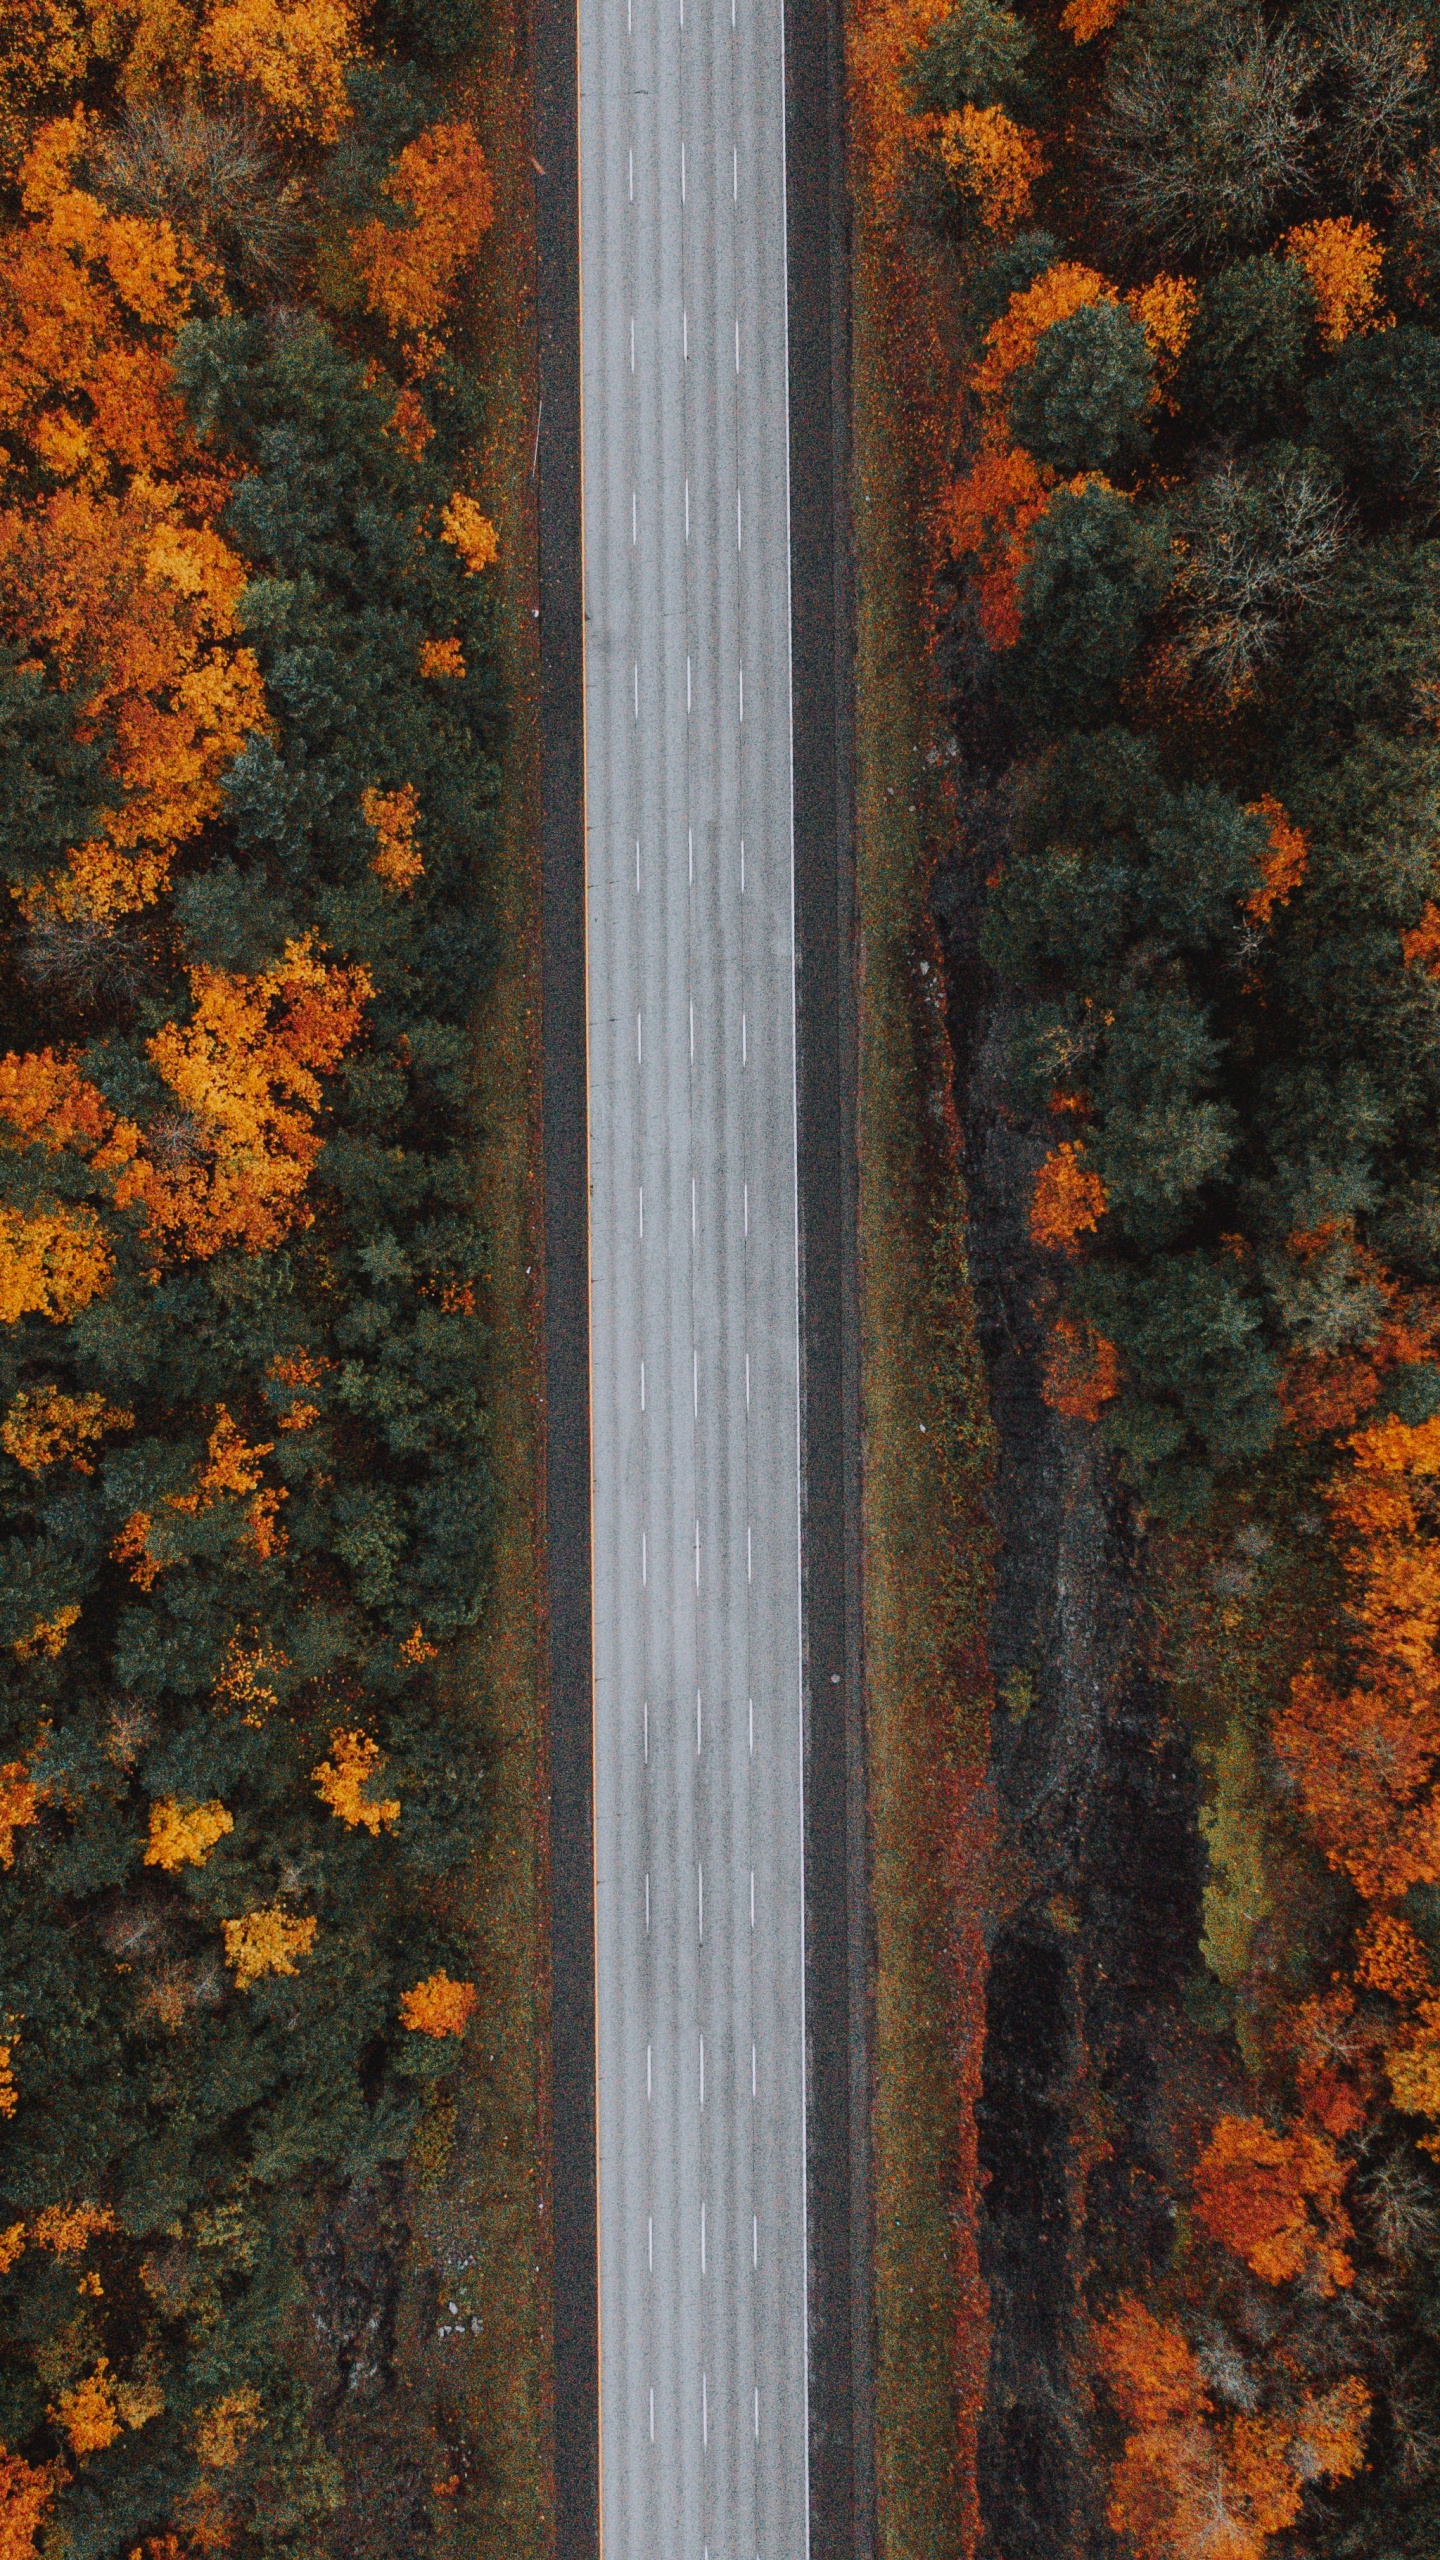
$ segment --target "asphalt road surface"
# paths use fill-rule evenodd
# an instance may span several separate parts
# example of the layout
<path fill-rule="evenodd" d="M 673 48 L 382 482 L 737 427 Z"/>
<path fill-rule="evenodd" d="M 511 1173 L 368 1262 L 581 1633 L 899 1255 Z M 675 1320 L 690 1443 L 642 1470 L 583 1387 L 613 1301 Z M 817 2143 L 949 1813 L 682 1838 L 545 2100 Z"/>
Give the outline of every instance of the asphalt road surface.
<path fill-rule="evenodd" d="M 792 877 L 784 94 L 781 0 L 579 0 L 591 1301 L 598 2213 L 602 2546 L 613 2560 L 801 2560 L 807 2546 L 806 2194 L 795 985 Z"/>

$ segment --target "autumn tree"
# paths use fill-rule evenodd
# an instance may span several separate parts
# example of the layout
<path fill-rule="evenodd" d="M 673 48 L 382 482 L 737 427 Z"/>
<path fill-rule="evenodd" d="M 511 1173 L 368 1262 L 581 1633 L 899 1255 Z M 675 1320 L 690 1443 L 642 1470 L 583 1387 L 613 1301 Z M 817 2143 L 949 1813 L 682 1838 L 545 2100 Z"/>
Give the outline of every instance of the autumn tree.
<path fill-rule="evenodd" d="M 430 126 L 402 151 L 385 183 L 386 196 L 410 218 L 400 226 L 375 218 L 351 235 L 351 253 L 366 282 L 370 303 L 396 332 L 429 332 L 440 324 L 460 273 L 475 257 L 494 215 L 490 172 L 476 134 L 467 122 Z"/>
<path fill-rule="evenodd" d="M 321 961 L 309 939 L 288 943 L 282 960 L 254 980 L 202 967 L 190 971 L 194 1009 L 189 1023 L 167 1025 L 148 1042 L 149 1055 L 177 1103 L 170 1115 L 154 1120 L 116 1189 L 120 1205 L 139 1204 L 147 1235 L 160 1250 L 208 1258 L 226 1246 L 272 1247 L 302 1211 L 302 1196 L 323 1144 L 315 1123 L 322 1096 L 321 1074 L 335 1069 L 356 1035 L 373 982 L 364 967 L 345 967 Z"/>
<path fill-rule="evenodd" d="M 1325 2136 L 1302 2123 L 1279 2135 L 1258 2118 L 1220 2115 L 1194 2176 L 1197 2209 L 1204 2228 L 1268 2283 L 1279 2284 L 1307 2274 L 1324 2294 L 1353 2283 L 1354 2268 L 1346 2246 L 1354 2235 L 1342 2198 L 1350 2168 Z"/>

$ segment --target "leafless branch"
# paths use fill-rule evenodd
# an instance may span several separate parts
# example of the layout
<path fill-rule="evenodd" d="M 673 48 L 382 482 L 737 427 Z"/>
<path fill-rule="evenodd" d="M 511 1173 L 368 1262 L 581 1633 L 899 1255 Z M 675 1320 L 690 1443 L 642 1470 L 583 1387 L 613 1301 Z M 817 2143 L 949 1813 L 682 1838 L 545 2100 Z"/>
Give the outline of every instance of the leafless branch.
<path fill-rule="evenodd" d="M 1313 71 L 1304 47 L 1287 29 L 1269 29 L 1256 12 L 1221 12 L 1198 64 L 1152 46 L 1117 47 L 1101 127 L 1101 146 L 1122 203 L 1133 223 L 1152 236 L 1184 247 L 1257 236 L 1281 198 L 1304 183 L 1306 145 L 1317 119 L 1304 104 Z"/>

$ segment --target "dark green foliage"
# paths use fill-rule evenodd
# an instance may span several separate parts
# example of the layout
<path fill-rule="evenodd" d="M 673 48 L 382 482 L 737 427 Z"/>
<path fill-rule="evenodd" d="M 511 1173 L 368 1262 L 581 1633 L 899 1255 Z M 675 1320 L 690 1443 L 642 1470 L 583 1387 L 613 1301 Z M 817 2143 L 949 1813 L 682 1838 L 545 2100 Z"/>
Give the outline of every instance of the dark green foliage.
<path fill-rule="evenodd" d="M 1059 1084 L 1087 1092 L 1086 1161 L 1108 1187 L 1101 1253 L 1077 1277 L 1076 1302 L 1120 1347 L 1128 1381 L 1106 1427 L 1157 1508 L 1197 1503 L 1210 1467 L 1265 1447 L 1279 1425 L 1274 1393 L 1281 1352 L 1335 1351 L 1371 1340 L 1384 1308 L 1350 1241 L 1354 1225 L 1423 1166 L 1436 1173 L 1435 1128 L 1440 1109 L 1440 994 L 1425 973 L 1403 967 L 1401 938 L 1426 901 L 1435 801 L 1435 748 L 1362 730 L 1331 766 L 1282 781 L 1311 846 L 1308 877 L 1263 934 L 1246 917 L 1267 849 L 1266 821 L 1211 784 L 1169 783 L 1153 742 L 1112 730 L 1064 741 L 1041 763 L 1023 800 L 1012 852 L 986 918 L 985 950 L 1005 975 L 1032 991 L 1016 1059 L 1038 1099 Z M 1332 1253 L 1297 1264 L 1285 1240 L 1336 1225 Z M 1257 1024 L 1247 976 L 1265 951 L 1270 1002 Z"/>
<path fill-rule="evenodd" d="M 1212 1098 L 1220 1051 L 1204 1010 L 1189 995 L 1162 985 L 1138 990 L 1112 1017 L 1092 1093 L 1100 1135 L 1087 1152 L 1106 1184 L 1113 1218 L 1126 1238 L 1143 1252 L 1159 1252 L 1195 1221 L 1205 1191 L 1222 1178 L 1230 1163 L 1238 1126 L 1233 1108 Z"/>
<path fill-rule="evenodd" d="M 1115 1344 L 1132 1377 L 1143 1383 L 1107 1410 L 1104 1434 L 1125 1460 L 1149 1502 L 1165 1516 L 1184 1520 L 1203 1510 L 1213 1484 L 1213 1463 L 1256 1457 L 1271 1445 L 1280 1424 L 1276 1399 L 1278 1364 L 1265 1343 L 1263 1302 L 1231 1261 L 1189 1250 L 1142 1263 L 1096 1262 L 1081 1274 L 1074 1292 L 1076 1306 Z"/>
<path fill-rule="evenodd" d="M 982 107 L 1023 104 L 1032 96 L 1028 66 L 1035 39 L 1020 20 L 994 0 L 959 0 L 905 64 L 902 79 L 914 111 L 952 111 L 967 103 Z"/>
<path fill-rule="evenodd" d="M 39 666 L 18 663 L 13 651 L 0 651 L 0 866 L 8 878 L 32 879 L 51 869 L 67 848 L 83 838 L 95 813 L 116 801 L 115 789 L 104 772 L 105 739 L 77 740 L 74 702 L 49 687 Z"/>
<path fill-rule="evenodd" d="M 1357 489 L 1381 493 L 1386 502 L 1408 494 L 1430 508 L 1440 496 L 1440 335 L 1429 329 L 1409 325 L 1349 341 L 1330 370 L 1307 386 L 1306 401 L 1312 438 L 1339 462 Z"/>
<path fill-rule="evenodd" d="M 1322 606 L 1300 631 L 1277 712 L 1284 722 L 1294 756 L 1308 765 L 1327 763 L 1352 744 L 1359 729 L 1371 727 L 1395 737 L 1415 739 L 1434 728 L 1428 692 L 1440 647 L 1440 542 L 1414 543 L 1392 536 L 1358 549 L 1329 582 Z"/>
<path fill-rule="evenodd" d="M 1226 266 L 1205 283 L 1181 370 L 1179 393 L 1182 414 L 1189 430 L 1255 441 L 1282 431 L 1297 415 L 1302 380 L 1316 350 L 1315 299 L 1308 278 L 1297 264 L 1268 254 Z"/>
<path fill-rule="evenodd" d="M 1093 486 L 1057 494 L 1039 525 L 1019 588 L 1022 617 L 1022 639 L 1003 661 L 1003 680 L 1009 697 L 1046 729 L 1094 723 L 1108 716 L 1137 652 L 1145 620 L 1160 605 L 1174 573 L 1164 520 L 1144 513 L 1111 488 Z"/>
<path fill-rule="evenodd" d="M 325 201 L 351 219 L 374 216 L 397 223 L 403 218 L 400 208 L 382 192 L 382 182 L 397 156 L 436 115 L 438 94 L 435 82 L 414 61 L 390 61 L 353 64 L 346 73 L 346 89 L 352 113 L 325 165 L 322 182 Z"/>
<path fill-rule="evenodd" d="M 443 68 L 457 61 L 476 58 L 491 22 L 481 0 L 385 0 L 380 15 L 387 37 L 406 51 L 430 58 Z"/>
<path fill-rule="evenodd" d="M 1155 370 L 1143 327 L 1122 305 L 1100 300 L 1057 320 L 1041 334 L 1033 361 L 1016 376 L 1010 394 L 1010 420 L 1015 437 L 1033 456 L 1070 478 L 1086 472 L 1126 471 L 1143 456 L 1148 439 Z"/>

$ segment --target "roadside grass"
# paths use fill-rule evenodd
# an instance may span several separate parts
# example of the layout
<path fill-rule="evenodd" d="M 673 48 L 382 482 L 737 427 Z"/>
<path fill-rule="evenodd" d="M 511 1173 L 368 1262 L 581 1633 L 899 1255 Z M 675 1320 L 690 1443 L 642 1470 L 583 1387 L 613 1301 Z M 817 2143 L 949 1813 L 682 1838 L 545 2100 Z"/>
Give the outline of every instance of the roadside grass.
<path fill-rule="evenodd" d="M 526 18 L 519 0 L 499 0 L 468 98 L 494 178 L 497 209 L 471 341 L 484 370 L 488 427 L 478 483 L 499 535 L 504 595 L 503 679 L 509 714 L 492 896 L 503 957 L 477 1029 L 475 1064 L 482 1125 L 477 1184 L 491 1254 L 481 1302 L 487 1329 L 488 1450 L 496 1493 L 489 1593 L 471 1662 L 477 1749 L 487 1766 L 488 1818 L 467 1882 L 479 2001 L 452 2100 L 423 2120 L 406 2172 L 412 2247 L 409 2332 L 453 2460 L 436 2493 L 437 2548 L 469 2560 L 538 2560 L 552 2548 L 548 2093 L 547 1771 L 543 1677 L 543 1461 L 541 1435 L 540 920 L 535 492 L 530 473 L 536 398 L 533 304 L 534 245 Z"/>
<path fill-rule="evenodd" d="M 991 1424 L 965 1260 L 963 1188 L 939 950 L 926 905 L 932 850 L 947 829 L 938 699 L 929 644 L 928 553 L 922 514 L 940 462 L 949 388 L 924 323 L 927 287 L 867 198 L 864 153 L 856 153 L 853 297 L 857 583 L 857 844 L 860 945 L 860 1225 L 866 1645 L 874 1912 L 877 1956 L 874 2119 L 877 2461 L 881 2549 L 887 2560 L 958 2560 L 976 2547 L 975 2434 L 985 2377 L 985 2308 L 976 2252 L 976 2112 L 984 2023 L 984 1903 L 989 1685 L 985 1648 L 992 1542 L 983 1502 L 992 1462 Z"/>

